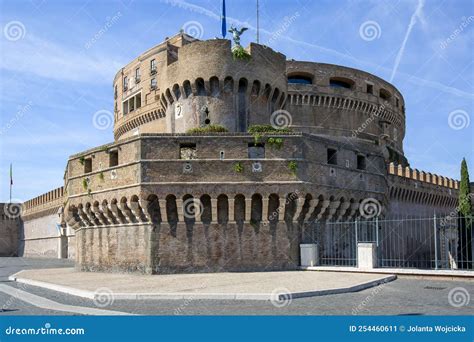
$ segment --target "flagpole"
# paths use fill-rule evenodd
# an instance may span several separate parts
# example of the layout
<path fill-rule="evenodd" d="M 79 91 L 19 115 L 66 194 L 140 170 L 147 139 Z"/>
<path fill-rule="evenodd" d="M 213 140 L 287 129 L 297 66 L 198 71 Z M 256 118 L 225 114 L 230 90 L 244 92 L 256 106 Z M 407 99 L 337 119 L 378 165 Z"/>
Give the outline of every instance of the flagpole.
<path fill-rule="evenodd" d="M 259 0 L 257 0 L 256 3 L 257 9 L 256 7 L 257 17 L 257 24 L 256 41 L 258 45 L 259 43 Z"/>
<path fill-rule="evenodd" d="M 12 172 L 12 162 L 10 165 L 10 191 L 9 202 L 11 205 L 12 193 L 12 187 L 13 183 Z"/>

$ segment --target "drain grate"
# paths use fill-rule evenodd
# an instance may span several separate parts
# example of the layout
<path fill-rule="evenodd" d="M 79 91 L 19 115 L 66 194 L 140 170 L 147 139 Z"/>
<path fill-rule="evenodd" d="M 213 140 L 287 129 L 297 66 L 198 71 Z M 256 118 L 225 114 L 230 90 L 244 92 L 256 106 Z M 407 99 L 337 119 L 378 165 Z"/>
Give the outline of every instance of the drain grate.
<path fill-rule="evenodd" d="M 447 288 L 445 287 L 437 287 L 431 286 L 427 286 L 425 287 L 424 288 L 424 289 L 431 290 L 443 290 Z"/>

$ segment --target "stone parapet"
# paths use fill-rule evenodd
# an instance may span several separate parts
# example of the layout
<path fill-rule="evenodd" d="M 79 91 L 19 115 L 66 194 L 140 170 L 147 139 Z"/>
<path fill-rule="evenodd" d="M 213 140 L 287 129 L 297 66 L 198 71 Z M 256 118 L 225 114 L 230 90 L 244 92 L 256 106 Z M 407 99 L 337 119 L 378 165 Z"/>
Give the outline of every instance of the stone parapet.
<path fill-rule="evenodd" d="M 41 212 L 47 211 L 48 213 L 57 208 L 61 207 L 66 199 L 64 191 L 64 187 L 60 187 L 55 189 L 34 198 L 23 203 L 22 216 L 23 220 L 27 219 L 34 216 Z"/>
<path fill-rule="evenodd" d="M 407 178 L 422 182 L 440 186 L 452 189 L 459 189 L 459 182 L 450 178 L 415 169 L 411 169 L 410 167 L 404 167 L 401 165 L 397 165 L 394 163 L 390 163 L 388 169 L 388 174 L 406 178 Z"/>

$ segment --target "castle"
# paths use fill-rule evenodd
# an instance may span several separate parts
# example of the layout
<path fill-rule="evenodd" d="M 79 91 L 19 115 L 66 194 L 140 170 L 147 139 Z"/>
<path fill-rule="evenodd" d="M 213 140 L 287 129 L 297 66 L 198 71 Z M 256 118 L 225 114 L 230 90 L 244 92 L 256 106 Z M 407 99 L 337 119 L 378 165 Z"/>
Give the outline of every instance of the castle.
<path fill-rule="evenodd" d="M 200 41 L 181 32 L 142 54 L 118 71 L 113 81 L 114 97 L 114 142 L 72 155 L 67 162 L 64 186 L 23 203 L 18 255 L 75 258 L 77 268 L 86 271 L 110 271 L 154 273 L 242 270 L 268 270 L 291 269 L 298 266 L 302 232 L 316 222 L 342 222 L 373 214 L 391 218 L 401 212 L 407 215 L 447 215 L 457 206 L 458 181 L 410 168 L 403 150 L 406 110 L 403 96 L 393 85 L 367 72 L 337 65 L 287 60 L 285 56 L 266 46 L 252 43 L 246 50 L 250 58 L 239 59 L 233 55 L 230 40 L 216 39 Z M 224 127 L 214 131 L 205 127 Z"/>

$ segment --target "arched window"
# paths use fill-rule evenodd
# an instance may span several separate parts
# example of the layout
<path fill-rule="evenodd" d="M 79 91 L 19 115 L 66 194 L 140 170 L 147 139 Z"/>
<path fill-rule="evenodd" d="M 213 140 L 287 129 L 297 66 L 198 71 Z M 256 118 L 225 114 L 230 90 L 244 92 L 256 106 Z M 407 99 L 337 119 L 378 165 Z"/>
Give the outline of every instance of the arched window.
<path fill-rule="evenodd" d="M 179 100 L 181 96 L 181 92 L 178 84 L 175 84 L 172 89 L 172 90 L 174 94 L 176 99 Z"/>
<path fill-rule="evenodd" d="M 305 75 L 291 75 L 289 76 L 288 77 L 288 83 L 291 84 L 309 84 L 309 85 L 313 83 L 312 77 Z"/>
<path fill-rule="evenodd" d="M 380 98 L 385 99 L 383 100 L 389 101 L 391 99 L 391 95 L 390 92 L 384 89 L 380 89 L 379 94 Z"/>
<path fill-rule="evenodd" d="M 186 98 L 190 96 L 192 92 L 192 88 L 191 87 L 190 82 L 191 81 L 187 80 L 185 81 L 184 81 L 183 85 L 184 91 Z"/>
<path fill-rule="evenodd" d="M 231 93 L 233 90 L 234 85 L 232 77 L 229 76 L 224 79 L 224 92 L 227 93 Z"/>
<path fill-rule="evenodd" d="M 196 85 L 197 93 L 198 96 L 205 96 L 206 94 L 204 80 L 202 78 L 198 78 L 196 81 Z"/>
<path fill-rule="evenodd" d="M 218 78 L 214 76 L 210 78 L 210 84 L 211 96 L 215 97 L 219 96 L 219 91 L 220 93 L 219 86 L 219 82 Z"/>
<path fill-rule="evenodd" d="M 330 87 L 337 88 L 353 89 L 352 88 L 355 83 L 353 80 L 347 78 L 337 77 L 332 77 L 334 78 L 330 78 Z"/>

